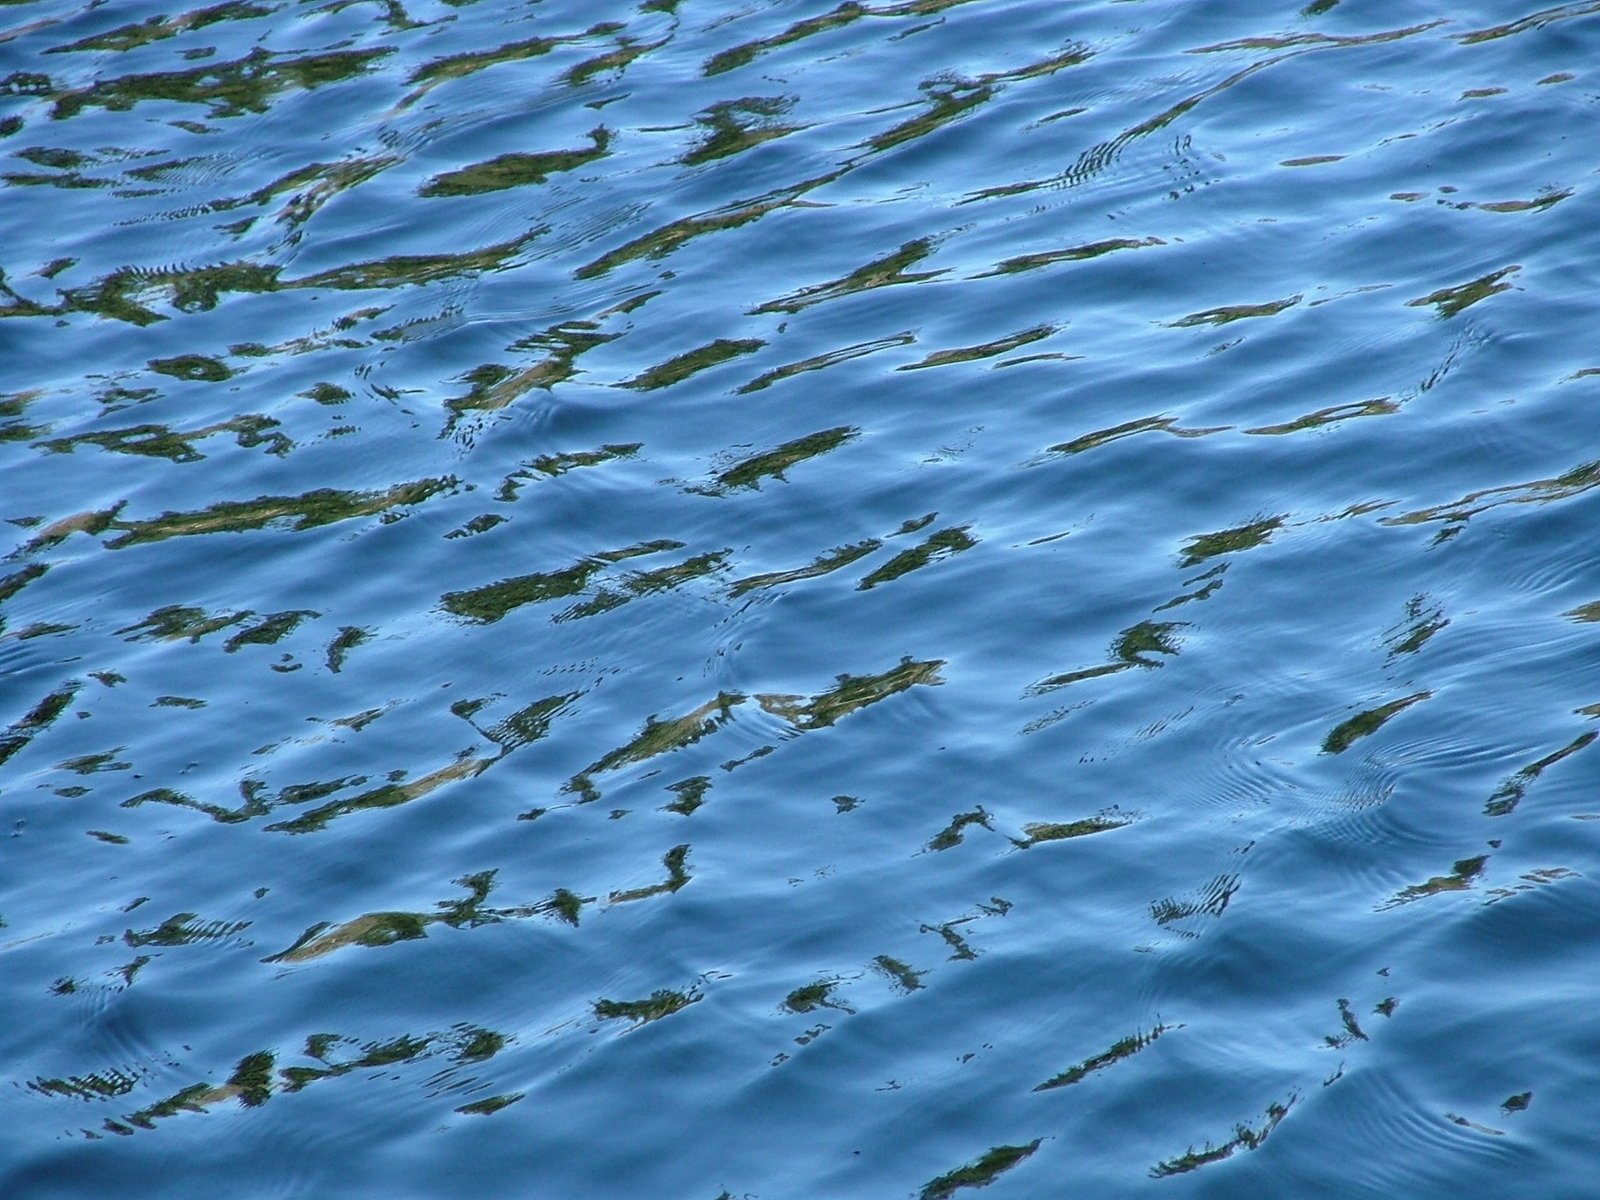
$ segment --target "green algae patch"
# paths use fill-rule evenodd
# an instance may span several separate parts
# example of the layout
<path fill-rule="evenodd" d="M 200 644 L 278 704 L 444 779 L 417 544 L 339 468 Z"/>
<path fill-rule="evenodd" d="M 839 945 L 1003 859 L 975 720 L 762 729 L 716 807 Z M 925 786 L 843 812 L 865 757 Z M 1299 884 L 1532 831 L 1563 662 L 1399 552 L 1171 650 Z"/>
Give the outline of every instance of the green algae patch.
<path fill-rule="evenodd" d="M 938 673 L 945 660 L 914 661 L 907 655 L 899 665 L 879 674 L 858 676 L 841 674 L 833 688 L 809 698 L 799 696 L 768 694 L 757 696 L 758 703 L 766 711 L 787 720 L 799 730 L 808 731 L 830 727 L 845 716 L 918 685 L 937 685 L 943 682 Z"/>
<path fill-rule="evenodd" d="M 684 992 L 667 989 L 659 989 L 645 999 L 632 1001 L 597 1000 L 593 1006 L 594 1015 L 601 1020 L 624 1019 L 638 1025 L 661 1019 L 681 1011 L 702 998 L 697 991 Z"/>
<path fill-rule="evenodd" d="M 1027 1144 L 1015 1146 L 1007 1145 L 996 1146 L 974 1161 L 938 1177 L 923 1186 L 918 1200 L 946 1200 L 961 1189 L 983 1187 L 993 1182 L 1002 1174 L 1012 1169 L 1036 1152 L 1042 1142 L 1041 1138 Z"/>
<path fill-rule="evenodd" d="M 623 381 L 620 386 L 643 391 L 657 390 L 677 384 L 707 369 L 761 349 L 766 343 L 759 339 L 718 339 L 710 343 L 669 359 L 648 369 L 632 379 Z"/>
<path fill-rule="evenodd" d="M 575 170 L 605 156 L 612 135 L 605 127 L 599 127 L 589 133 L 591 146 L 538 153 L 511 153 L 436 176 L 422 187 L 419 194 L 425 197 L 444 197 L 478 195 L 520 186 L 542 184 L 553 174 Z"/>
<path fill-rule="evenodd" d="M 1334 727 L 1325 738 L 1322 747 L 1322 752 L 1333 754 L 1341 753 L 1357 740 L 1376 731 L 1392 718 L 1415 704 L 1428 699 L 1433 695 L 1433 691 L 1422 691 L 1375 708 L 1361 712 Z"/>
<path fill-rule="evenodd" d="M 582 908 L 587 904 L 593 902 L 594 897 L 584 897 L 566 888 L 557 888 L 547 899 L 535 907 L 542 913 L 552 916 L 566 924 L 576 927 L 580 923 Z"/>
<path fill-rule="evenodd" d="M 0 734 L 0 766 L 26 746 L 37 734 L 49 727 L 74 700 L 82 685 L 76 682 L 46 695 L 28 713 L 8 727 L 4 734 Z"/>
<path fill-rule="evenodd" d="M 278 431 L 279 421 L 256 414 L 245 414 L 209 426 L 187 431 L 174 430 L 158 424 L 146 424 L 43 441 L 35 444 L 40 448 L 57 453 L 70 453 L 81 446 L 95 446 L 108 452 L 162 458 L 175 463 L 201 462 L 206 456 L 195 447 L 196 442 L 222 433 L 233 433 L 240 448 L 265 447 L 268 453 L 281 456 L 293 449 L 293 441 Z"/>
<path fill-rule="evenodd" d="M 622 72 L 634 61 L 644 54 L 665 44 L 665 40 L 647 43 L 624 37 L 615 48 L 581 62 L 565 72 L 561 79 L 569 86 L 577 87 L 587 83 L 596 76 L 610 72 Z"/>
<path fill-rule="evenodd" d="M 768 478 L 783 480 L 785 471 L 800 463 L 835 450 L 859 435 L 860 429 L 852 426 L 842 426 L 810 434 L 784 443 L 772 449 L 742 460 L 716 476 L 716 487 L 723 491 L 759 487 L 762 480 Z"/>
<path fill-rule="evenodd" d="M 872 10 L 855 0 L 847 0 L 829 12 L 796 22 L 777 35 L 744 43 L 719 52 L 706 61 L 702 68 L 702 74 L 711 77 L 746 65 L 761 54 L 815 35 L 843 27 L 870 14 Z"/>

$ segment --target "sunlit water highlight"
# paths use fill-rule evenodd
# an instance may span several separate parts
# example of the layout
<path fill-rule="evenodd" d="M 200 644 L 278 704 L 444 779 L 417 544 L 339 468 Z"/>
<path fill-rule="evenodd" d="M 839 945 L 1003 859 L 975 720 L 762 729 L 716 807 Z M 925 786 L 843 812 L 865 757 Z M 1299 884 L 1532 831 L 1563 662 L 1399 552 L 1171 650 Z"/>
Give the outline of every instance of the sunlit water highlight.
<path fill-rule="evenodd" d="M 0 816 L 0 1196 L 43 1197 L 953 1197 L 1592 1197 L 1600 902 L 1600 616 L 1597 290 L 1600 286 L 1600 3 L 1069 3 L 1053 0 L 235 1 L 207 6 L 0 0 Z"/>

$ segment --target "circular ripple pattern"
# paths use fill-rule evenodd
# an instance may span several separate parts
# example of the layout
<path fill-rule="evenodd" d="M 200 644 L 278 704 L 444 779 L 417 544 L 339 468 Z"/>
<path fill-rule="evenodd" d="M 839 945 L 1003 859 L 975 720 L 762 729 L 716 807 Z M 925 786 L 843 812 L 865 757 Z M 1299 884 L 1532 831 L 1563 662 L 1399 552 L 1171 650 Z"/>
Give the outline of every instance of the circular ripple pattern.
<path fill-rule="evenodd" d="M 1594 297 L 1600 284 L 1600 2 L 1075 4 L 1044 0 L 226 0 L 0 0 L 0 1120 L 0 1192 L 9 1198 L 250 1196 L 865 1197 L 1475 1197 L 1592 1195 L 1600 901 L 1600 447 Z"/>

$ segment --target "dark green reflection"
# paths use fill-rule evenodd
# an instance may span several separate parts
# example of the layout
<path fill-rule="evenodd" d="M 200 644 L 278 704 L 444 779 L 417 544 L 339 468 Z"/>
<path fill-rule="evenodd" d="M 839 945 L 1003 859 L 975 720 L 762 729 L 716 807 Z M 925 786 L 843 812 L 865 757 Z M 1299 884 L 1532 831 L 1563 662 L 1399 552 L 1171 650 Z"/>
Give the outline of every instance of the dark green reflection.
<path fill-rule="evenodd" d="M 552 174 L 571 171 L 604 157 L 611 139 L 610 131 L 602 126 L 588 132 L 592 145 L 583 148 L 533 153 L 511 153 L 436 176 L 419 190 L 424 197 L 444 197 L 482 194 L 519 186 L 541 184 Z"/>
<path fill-rule="evenodd" d="M 994 1147 L 974 1161 L 938 1177 L 923 1186 L 919 1200 L 946 1200 L 962 1188 L 987 1186 L 1003 1173 L 1012 1169 L 1034 1153 L 1042 1143 L 1041 1138 L 1027 1144 L 1018 1146 L 1004 1145 Z"/>
<path fill-rule="evenodd" d="M 645 999 L 632 1001 L 597 1000 L 593 1006 L 594 1015 L 602 1020 L 617 1019 L 627 1019 L 637 1025 L 655 1021 L 678 1012 L 701 999 L 701 994 L 694 990 L 684 992 L 667 989 L 658 989 Z"/>
<path fill-rule="evenodd" d="M 1374 732 L 1389 720 L 1414 704 L 1431 698 L 1433 691 L 1422 691 L 1378 707 L 1361 712 L 1334 727 L 1325 738 L 1321 748 L 1324 753 L 1341 753 L 1357 740 Z"/>
<path fill-rule="evenodd" d="M 1093 1056 L 1036 1086 L 1034 1092 L 1051 1090 L 1075 1084 L 1089 1075 L 1130 1057 L 1154 1042 L 1163 1034 L 1171 1030 L 1173 1026 L 1157 1025 L 1147 1033 L 1139 1033 L 1120 1039 L 1104 1052 Z"/>
<path fill-rule="evenodd" d="M 1259 1148 L 1294 1104 L 1297 1098 L 1292 1096 L 1286 1104 L 1273 1103 L 1267 1107 L 1265 1120 L 1259 1128 L 1252 1128 L 1242 1124 L 1236 1126 L 1233 1137 L 1218 1146 L 1208 1142 L 1198 1152 L 1191 1146 L 1184 1154 L 1163 1161 L 1151 1169 L 1150 1173 L 1153 1178 L 1164 1178 L 1193 1171 L 1207 1165 L 1227 1159 L 1240 1150 L 1250 1151 Z"/>
<path fill-rule="evenodd" d="M 907 655 L 899 665 L 876 675 L 854 676 L 841 673 L 835 686 L 827 691 L 808 698 L 790 695 L 761 695 L 756 698 L 763 709 L 790 722 L 799 730 L 807 731 L 829 727 L 844 716 L 917 685 L 937 685 L 943 682 L 938 673 L 945 660 L 914 661 Z"/>
<path fill-rule="evenodd" d="M 833 451 L 859 435 L 860 430 L 852 426 L 840 426 L 797 438 L 766 451 L 741 460 L 716 476 L 716 487 L 710 490 L 721 493 L 744 488 L 759 488 L 761 480 L 769 477 L 784 481 L 784 472 L 797 464 Z"/>

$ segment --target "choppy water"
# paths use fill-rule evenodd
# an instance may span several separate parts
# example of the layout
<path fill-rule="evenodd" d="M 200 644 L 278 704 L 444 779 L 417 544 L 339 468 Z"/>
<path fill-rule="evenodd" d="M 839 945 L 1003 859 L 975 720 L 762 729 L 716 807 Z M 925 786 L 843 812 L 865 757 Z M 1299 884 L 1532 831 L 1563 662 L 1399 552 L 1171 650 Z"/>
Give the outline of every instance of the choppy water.
<path fill-rule="evenodd" d="M 8 1197 L 952 1197 L 1395 1197 L 1592 1197 L 1600 1024 L 1600 728 L 1600 345 L 1600 4 L 982 0 L 576 3 L 4 0 L 0 8 L 0 620 L 0 1193 Z"/>

